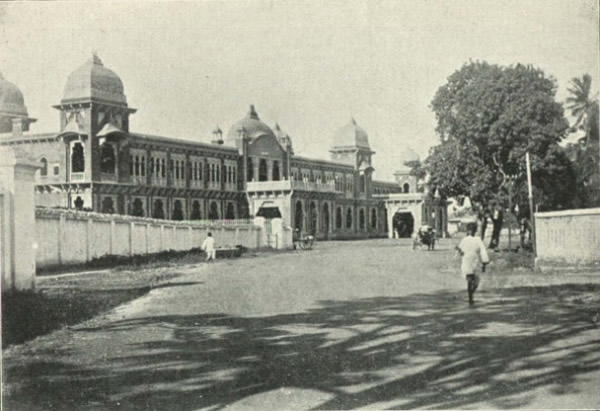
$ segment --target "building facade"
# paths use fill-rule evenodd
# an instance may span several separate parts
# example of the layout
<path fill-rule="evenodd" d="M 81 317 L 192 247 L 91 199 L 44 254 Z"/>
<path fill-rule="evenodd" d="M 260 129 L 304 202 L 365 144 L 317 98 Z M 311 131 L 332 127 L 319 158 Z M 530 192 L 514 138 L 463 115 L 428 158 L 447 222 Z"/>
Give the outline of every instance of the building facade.
<path fill-rule="evenodd" d="M 36 202 L 38 206 L 70 208 L 174 220 L 235 219 L 259 216 L 266 219 L 281 218 L 284 224 L 300 231 L 312 233 L 321 239 L 410 235 L 415 227 L 434 218 L 436 227 L 445 232 L 445 202 L 432 199 L 420 190 L 417 179 L 401 163 L 394 182 L 373 181 L 373 151 L 369 144 L 367 132 L 352 119 L 331 138 L 330 160 L 307 158 L 294 153 L 291 137 L 277 125 L 271 128 L 261 120 L 254 106 L 250 106 L 248 114 L 232 126 L 224 137 L 219 126 L 214 130 L 211 143 L 136 133 L 129 129 L 129 119 L 137 110 L 128 106 L 122 80 L 95 55 L 90 60 L 69 75 L 59 104 L 55 105 L 59 115 L 60 129 L 54 133 L 32 134 L 27 131 L 35 119 L 29 117 L 22 93 L 15 85 L 0 77 L 0 145 L 8 145 L 32 158 L 41 165 L 36 181 Z M 413 228 L 405 226 L 410 218 L 397 216 L 409 212 Z"/>

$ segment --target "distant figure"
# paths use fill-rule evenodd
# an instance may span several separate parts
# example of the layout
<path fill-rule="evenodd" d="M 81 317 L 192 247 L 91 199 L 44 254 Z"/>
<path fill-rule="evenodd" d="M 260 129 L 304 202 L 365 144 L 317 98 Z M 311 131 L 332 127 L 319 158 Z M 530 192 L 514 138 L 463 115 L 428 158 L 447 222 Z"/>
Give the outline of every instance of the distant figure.
<path fill-rule="evenodd" d="M 473 222 L 467 224 L 467 235 L 456 248 L 462 257 L 461 272 L 467 281 L 467 287 L 469 302 L 470 306 L 474 304 L 473 295 L 479 284 L 479 278 L 476 272 L 480 264 L 482 272 L 485 272 L 485 267 L 489 262 L 489 258 L 484 244 L 480 237 L 476 236 L 477 228 L 477 224 Z"/>
<path fill-rule="evenodd" d="M 206 259 L 207 263 L 210 259 L 214 260 L 216 259 L 216 251 L 214 247 L 215 243 L 215 241 L 213 237 L 211 232 L 208 232 L 207 237 L 204 241 L 202 247 L 202 249 L 206 252 L 207 256 Z"/>
<path fill-rule="evenodd" d="M 493 227 L 492 236 L 489 246 L 489 248 L 495 250 L 493 251 L 498 251 L 499 242 L 500 234 L 503 224 L 503 212 L 499 206 L 495 206 L 492 210 L 491 217 L 493 223 Z"/>

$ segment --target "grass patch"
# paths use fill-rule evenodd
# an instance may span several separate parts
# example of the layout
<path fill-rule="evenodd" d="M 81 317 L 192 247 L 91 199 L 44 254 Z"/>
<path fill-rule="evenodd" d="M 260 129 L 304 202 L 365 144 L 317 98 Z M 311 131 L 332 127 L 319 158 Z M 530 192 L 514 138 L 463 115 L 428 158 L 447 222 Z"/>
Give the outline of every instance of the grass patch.
<path fill-rule="evenodd" d="M 139 288 L 114 290 L 86 290 L 74 289 L 27 291 L 10 292 L 2 294 L 2 348 L 12 345 L 22 343 L 38 336 L 43 335 L 66 326 L 73 325 L 92 318 L 98 314 L 109 310 L 127 301 L 140 297 L 149 291 L 151 287 L 147 286 Z"/>

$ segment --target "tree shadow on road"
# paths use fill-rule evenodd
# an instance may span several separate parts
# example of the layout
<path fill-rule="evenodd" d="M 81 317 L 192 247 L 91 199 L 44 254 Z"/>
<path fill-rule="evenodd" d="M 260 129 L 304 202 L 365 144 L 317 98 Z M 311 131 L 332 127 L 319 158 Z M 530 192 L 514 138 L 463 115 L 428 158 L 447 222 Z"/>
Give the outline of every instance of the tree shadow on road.
<path fill-rule="evenodd" d="M 323 393 L 322 399 L 312 406 L 319 409 L 349 409 L 367 407 L 456 409 L 484 402 L 498 408 L 525 408 L 532 399 L 528 392 L 544 386 L 555 396 L 576 392 L 578 382 L 588 378 L 586 374 L 600 369 L 598 328 L 592 317 L 600 308 L 597 303 L 585 306 L 567 297 L 583 292 L 598 292 L 598 287 L 573 285 L 568 287 L 527 287 L 481 292 L 476 309 L 468 309 L 463 293 L 448 292 L 346 301 L 323 301 L 319 307 L 302 313 L 257 317 L 235 317 L 217 314 L 186 316 L 160 316 L 111 323 L 100 328 L 81 329 L 76 332 L 90 338 L 117 338 L 140 329 L 169 329 L 171 338 L 134 343 L 93 367 L 74 366 L 68 359 L 71 352 L 38 354 L 35 359 L 22 363 L 9 360 L 5 365 L 5 382 L 9 388 L 4 399 L 7 409 L 40 408 L 74 409 L 91 408 L 99 404 L 110 409 L 166 409 L 193 410 L 202 407 L 221 408 L 254 396 L 284 388 L 312 390 Z M 283 407 L 294 408 L 293 403 L 285 403 Z"/>

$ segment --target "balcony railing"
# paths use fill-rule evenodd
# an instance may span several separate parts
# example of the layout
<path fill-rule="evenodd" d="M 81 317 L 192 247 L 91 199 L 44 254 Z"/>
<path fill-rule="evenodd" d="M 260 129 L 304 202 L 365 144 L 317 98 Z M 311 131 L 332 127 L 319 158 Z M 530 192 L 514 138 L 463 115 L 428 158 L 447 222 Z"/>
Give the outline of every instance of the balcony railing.
<path fill-rule="evenodd" d="M 79 182 L 84 181 L 85 177 L 85 175 L 83 172 L 75 173 L 72 172 L 70 175 L 70 181 L 73 182 Z"/>
<path fill-rule="evenodd" d="M 342 193 L 343 191 L 336 188 L 335 183 L 326 183 L 305 181 L 287 180 L 280 180 L 278 181 L 274 181 L 248 182 L 247 189 L 249 192 L 260 191 L 287 191 L 292 190 L 317 192 L 328 193 Z"/>

